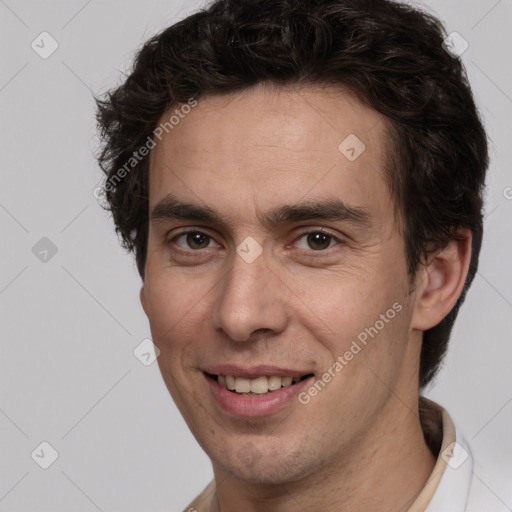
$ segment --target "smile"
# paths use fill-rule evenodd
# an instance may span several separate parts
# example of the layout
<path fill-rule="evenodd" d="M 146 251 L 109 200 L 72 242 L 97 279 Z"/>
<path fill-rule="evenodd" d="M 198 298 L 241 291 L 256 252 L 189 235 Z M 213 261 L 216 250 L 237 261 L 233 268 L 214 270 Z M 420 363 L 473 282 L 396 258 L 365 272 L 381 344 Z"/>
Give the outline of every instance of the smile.
<path fill-rule="evenodd" d="M 224 412 L 234 416 L 252 417 L 269 415 L 276 412 L 292 401 L 315 375 L 311 373 L 301 376 L 262 376 L 251 379 L 229 375 L 217 375 L 204 372 L 205 376 L 214 399 Z"/>
<path fill-rule="evenodd" d="M 287 376 L 283 377 L 279 376 L 262 376 L 252 379 L 242 377 L 238 377 L 230 375 L 214 375 L 208 374 L 209 377 L 216 379 L 219 384 L 234 393 L 244 395 L 255 396 L 264 394 L 278 390 L 282 387 L 290 386 L 313 375 L 312 374 L 296 377 Z"/>

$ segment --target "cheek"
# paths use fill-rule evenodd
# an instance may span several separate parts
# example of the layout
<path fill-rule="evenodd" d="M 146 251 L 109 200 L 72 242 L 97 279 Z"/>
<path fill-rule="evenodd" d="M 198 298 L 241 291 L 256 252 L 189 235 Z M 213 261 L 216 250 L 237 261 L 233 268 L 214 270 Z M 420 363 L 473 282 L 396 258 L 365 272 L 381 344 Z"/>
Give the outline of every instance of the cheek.
<path fill-rule="evenodd" d="M 182 414 L 187 418 L 189 406 L 201 400 L 193 386 L 189 386 L 191 371 L 195 369 L 197 358 L 197 343 L 205 331 L 204 326 L 204 321 L 208 308 L 204 286 L 197 285 L 173 275 L 168 271 L 159 271 L 157 279 L 153 280 L 151 272 L 148 272 L 145 289 L 149 309 L 148 314 L 153 342 L 161 350 L 157 361 L 163 378 L 170 393 Z"/>
<path fill-rule="evenodd" d="M 303 287 L 302 300 L 308 307 L 302 307 L 301 323 L 312 333 L 314 338 L 323 345 L 325 358 L 321 363 L 327 372 L 339 357 L 343 358 L 343 370 L 335 373 L 345 377 L 335 379 L 338 383 L 347 380 L 353 385 L 360 384 L 364 387 L 368 386 L 371 380 L 375 380 L 375 374 L 388 378 L 403 358 L 407 347 L 409 313 L 408 300 L 398 279 L 394 279 L 391 273 L 371 276 L 369 269 L 367 273 L 331 275 L 329 279 L 317 280 L 308 287 Z"/>
<path fill-rule="evenodd" d="M 150 271 L 145 284 L 145 291 L 148 307 L 148 316 L 154 341 L 159 347 L 161 351 L 175 351 L 187 344 L 187 340 L 194 338 L 201 330 L 205 312 L 208 287 L 204 284 L 183 278 L 167 269 L 154 274 L 159 277 L 153 279 Z"/>
<path fill-rule="evenodd" d="M 354 272 L 345 270 L 341 272 L 331 272 L 324 275 L 307 276 L 298 288 L 301 305 L 300 309 L 303 313 L 302 321 L 318 333 L 325 332 L 324 336 L 332 341 L 338 340 L 342 341 L 357 335 L 360 331 L 377 320 L 380 313 L 384 313 L 393 303 L 396 299 L 391 300 L 393 293 L 384 286 L 377 286 L 369 280 L 368 274 L 363 271 Z"/>

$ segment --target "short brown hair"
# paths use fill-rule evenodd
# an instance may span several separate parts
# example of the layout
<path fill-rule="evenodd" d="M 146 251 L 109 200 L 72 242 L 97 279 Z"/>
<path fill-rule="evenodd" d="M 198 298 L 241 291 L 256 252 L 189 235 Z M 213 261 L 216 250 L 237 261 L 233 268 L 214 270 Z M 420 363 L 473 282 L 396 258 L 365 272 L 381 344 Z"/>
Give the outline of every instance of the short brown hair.
<path fill-rule="evenodd" d="M 440 21 L 428 13 L 391 0 L 216 0 L 211 5 L 168 28 L 145 43 L 135 59 L 134 68 L 123 84 L 97 101 L 102 147 L 98 160 L 107 178 L 105 195 L 124 248 L 135 253 L 138 270 L 143 280 L 147 246 L 148 224 L 148 157 L 137 161 L 119 180 L 119 171 L 151 137 L 162 115 L 174 106 L 205 94 L 224 94 L 242 91 L 263 82 L 284 86 L 331 85 L 350 90 L 363 102 L 388 118 L 391 127 L 386 176 L 395 205 L 402 219 L 409 274 L 413 276 L 427 253 L 427 247 L 442 248 L 461 227 L 472 231 L 472 258 L 464 289 L 452 311 L 436 326 L 424 332 L 420 366 L 420 388 L 430 382 L 440 366 L 457 313 L 477 270 L 483 230 L 482 196 L 488 162 L 487 140 L 462 63 L 444 49 L 445 31 Z"/>

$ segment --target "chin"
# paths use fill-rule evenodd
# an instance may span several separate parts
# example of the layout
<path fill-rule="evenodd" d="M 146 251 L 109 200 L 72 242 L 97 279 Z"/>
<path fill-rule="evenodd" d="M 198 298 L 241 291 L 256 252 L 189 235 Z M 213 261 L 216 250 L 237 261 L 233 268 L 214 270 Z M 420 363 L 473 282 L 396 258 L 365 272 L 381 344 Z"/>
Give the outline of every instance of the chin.
<path fill-rule="evenodd" d="M 236 478 L 252 484 L 269 486 L 274 485 L 282 485 L 300 480 L 317 470 L 317 466 L 314 462 L 309 461 L 301 449 L 289 452 L 285 452 L 282 445 L 280 450 L 271 446 L 259 448 L 253 443 L 249 441 L 229 453 L 220 454 L 221 459 L 214 460 L 214 466 L 218 465 L 222 470 Z"/>

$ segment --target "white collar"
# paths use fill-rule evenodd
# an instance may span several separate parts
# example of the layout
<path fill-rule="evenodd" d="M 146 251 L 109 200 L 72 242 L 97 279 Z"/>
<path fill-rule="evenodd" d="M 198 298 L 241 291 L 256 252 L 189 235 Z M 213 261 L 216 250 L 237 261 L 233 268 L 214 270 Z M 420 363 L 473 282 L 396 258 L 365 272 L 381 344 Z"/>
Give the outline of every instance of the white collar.
<path fill-rule="evenodd" d="M 473 458 L 467 443 L 455 426 L 447 411 L 436 403 L 420 396 L 420 414 L 423 410 L 422 427 L 426 436 L 439 441 L 437 459 L 430 477 L 408 512 L 461 512 L 465 511 L 471 486 L 474 466 Z"/>
<path fill-rule="evenodd" d="M 469 447 L 463 437 L 456 430 L 456 440 L 447 448 L 440 455 L 448 460 L 440 481 L 436 490 L 425 512 L 465 512 L 472 481 L 474 464 L 473 457 Z"/>

